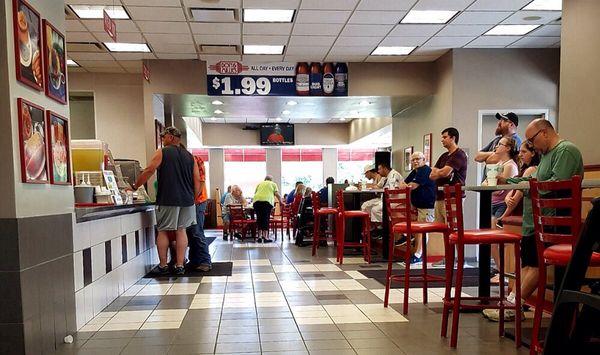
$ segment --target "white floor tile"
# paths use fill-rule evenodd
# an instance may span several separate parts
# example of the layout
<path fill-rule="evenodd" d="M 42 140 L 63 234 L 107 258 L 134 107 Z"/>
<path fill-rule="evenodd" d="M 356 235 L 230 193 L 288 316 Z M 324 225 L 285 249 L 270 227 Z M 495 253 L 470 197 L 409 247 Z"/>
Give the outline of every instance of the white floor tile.
<path fill-rule="evenodd" d="M 367 277 L 361 273 L 357 271 L 345 271 L 345 273 L 352 277 L 354 279 L 367 279 Z"/>
<path fill-rule="evenodd" d="M 178 329 L 181 325 L 181 321 L 160 321 L 158 322 L 147 322 L 142 325 L 140 329 L 142 330 L 171 329 Z"/>
<path fill-rule="evenodd" d="M 315 264 L 314 266 L 319 270 L 317 271 L 325 272 L 329 272 L 342 271 L 339 267 L 333 264 Z"/>
<path fill-rule="evenodd" d="M 341 279 L 337 280 L 332 280 L 331 282 L 340 290 L 366 290 L 366 287 L 365 287 L 354 279 Z"/>

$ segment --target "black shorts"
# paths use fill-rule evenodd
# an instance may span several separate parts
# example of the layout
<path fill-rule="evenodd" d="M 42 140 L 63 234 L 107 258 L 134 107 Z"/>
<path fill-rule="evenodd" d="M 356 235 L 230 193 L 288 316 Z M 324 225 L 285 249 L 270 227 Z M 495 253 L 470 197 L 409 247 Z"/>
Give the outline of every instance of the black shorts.
<path fill-rule="evenodd" d="M 521 240 L 521 258 L 522 268 L 527 266 L 532 267 L 538 267 L 538 261 L 536 245 L 535 236 L 531 235 L 527 236 L 523 236 Z"/>
<path fill-rule="evenodd" d="M 253 205 L 256 216 L 258 230 L 269 230 L 269 224 L 271 212 L 273 206 L 269 203 L 265 201 L 257 201 L 253 203 Z"/>

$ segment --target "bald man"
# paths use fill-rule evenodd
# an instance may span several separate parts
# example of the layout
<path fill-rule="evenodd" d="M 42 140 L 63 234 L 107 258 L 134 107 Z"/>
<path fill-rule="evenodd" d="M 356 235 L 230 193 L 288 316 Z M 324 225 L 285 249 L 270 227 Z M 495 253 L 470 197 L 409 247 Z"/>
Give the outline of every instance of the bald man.
<path fill-rule="evenodd" d="M 539 181 L 553 181 L 570 179 L 577 174 L 583 177 L 584 172 L 582 156 L 579 150 L 572 142 L 562 139 L 549 121 L 542 119 L 534 119 L 527 127 L 525 133 L 526 141 L 530 142 L 541 157 L 537 170 L 531 177 L 510 178 L 505 180 L 509 185 L 535 178 Z M 534 233 L 532 206 L 530 197 L 527 193 L 523 199 L 523 215 L 521 248 L 522 270 L 521 293 L 524 300 L 531 296 L 537 287 L 538 273 L 538 263 Z M 486 309 L 483 314 L 492 321 L 499 321 L 499 310 Z M 505 320 L 514 319 L 514 310 L 505 310 Z M 506 299 L 513 303 L 516 294 L 512 293 Z"/>

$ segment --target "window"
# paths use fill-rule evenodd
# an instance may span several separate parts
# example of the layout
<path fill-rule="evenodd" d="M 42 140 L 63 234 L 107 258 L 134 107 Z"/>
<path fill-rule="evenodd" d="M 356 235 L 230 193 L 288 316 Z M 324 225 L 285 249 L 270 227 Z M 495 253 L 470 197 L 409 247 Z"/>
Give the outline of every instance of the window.
<path fill-rule="evenodd" d="M 195 156 L 199 156 L 204 162 L 206 178 L 205 183 L 207 192 L 209 196 L 211 195 L 210 190 L 211 192 L 210 188 L 209 157 L 209 150 L 207 149 L 191 148 L 193 149 L 189 149 L 191 153 Z"/>
<path fill-rule="evenodd" d="M 256 187 L 266 176 L 266 149 L 242 149 L 225 149 L 224 153 L 225 157 L 224 172 L 225 187 L 232 185 L 238 185 L 242 190 L 244 197 L 248 198 L 252 198 Z"/>
<path fill-rule="evenodd" d="M 307 186 L 317 192 L 324 184 L 323 173 L 322 149 L 282 149 L 282 195 L 288 193 L 294 189 L 296 181 L 301 181 Z"/>
<path fill-rule="evenodd" d="M 338 149 L 337 177 L 339 182 L 343 182 L 346 180 L 351 183 L 355 183 L 365 179 L 364 174 L 364 167 L 368 164 L 374 164 L 375 149 Z"/>

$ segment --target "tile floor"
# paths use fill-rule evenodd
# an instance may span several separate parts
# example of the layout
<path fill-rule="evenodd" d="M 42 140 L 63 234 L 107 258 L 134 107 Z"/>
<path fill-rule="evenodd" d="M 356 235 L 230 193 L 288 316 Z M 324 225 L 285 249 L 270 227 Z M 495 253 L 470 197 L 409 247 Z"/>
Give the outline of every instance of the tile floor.
<path fill-rule="evenodd" d="M 188 277 L 140 280 L 77 333 L 73 344 L 64 344 L 58 354 L 230 354 L 234 353 L 271 354 L 446 354 L 506 354 L 527 353 L 527 349 L 515 350 L 513 341 L 498 337 L 497 324 L 488 322 L 478 314 L 461 314 L 458 350 L 452 350 L 440 336 L 442 288 L 431 288 L 428 293 L 429 305 L 422 305 L 422 289 L 411 289 L 409 313 L 406 318 L 400 313 L 403 291 L 392 289 L 390 308 L 383 308 L 384 285 L 357 272 L 366 265 L 360 257 L 346 257 L 343 265 L 335 264 L 334 247 L 319 249 L 317 257 L 311 257 L 309 247 L 300 248 L 288 242 L 268 244 L 225 242 L 220 237 L 220 232 L 211 231 L 219 237 L 210 247 L 214 261 L 233 261 L 233 274 L 229 277 Z M 385 264 L 375 264 L 369 267 L 385 268 Z M 466 294 L 476 291 L 468 288 Z"/>

